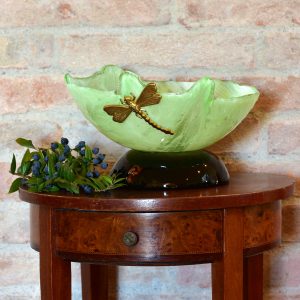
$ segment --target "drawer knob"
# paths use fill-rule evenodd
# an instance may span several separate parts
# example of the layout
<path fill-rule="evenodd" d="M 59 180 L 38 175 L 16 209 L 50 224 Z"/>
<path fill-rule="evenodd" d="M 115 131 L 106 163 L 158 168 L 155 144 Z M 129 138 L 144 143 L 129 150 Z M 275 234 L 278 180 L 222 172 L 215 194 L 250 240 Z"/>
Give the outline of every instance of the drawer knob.
<path fill-rule="evenodd" d="M 138 241 L 138 235 L 136 233 L 129 231 L 130 232 L 126 232 L 123 236 L 123 242 L 125 245 L 130 247 L 136 245 Z"/>

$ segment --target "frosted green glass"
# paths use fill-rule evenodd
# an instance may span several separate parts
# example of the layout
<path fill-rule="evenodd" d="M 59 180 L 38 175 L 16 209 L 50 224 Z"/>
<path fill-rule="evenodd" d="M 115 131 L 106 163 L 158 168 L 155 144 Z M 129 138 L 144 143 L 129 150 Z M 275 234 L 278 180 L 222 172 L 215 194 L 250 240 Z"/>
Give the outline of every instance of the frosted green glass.
<path fill-rule="evenodd" d="M 112 140 L 124 146 L 135 150 L 161 152 L 178 152 L 198 150 L 213 144 L 233 130 L 245 117 L 253 107 L 259 96 L 259 92 L 255 87 L 240 85 L 231 81 L 222 81 L 205 77 L 195 82 L 154 81 L 157 85 L 157 89 L 162 98 L 159 104 L 143 107 L 151 119 L 162 127 L 170 129 L 176 133 L 172 135 L 168 135 L 152 127 L 132 112 L 128 118 L 122 123 L 115 122 L 102 108 L 106 105 L 121 105 L 120 99 L 133 93 L 137 98 L 149 81 L 145 81 L 133 72 L 123 70 L 117 66 L 109 65 L 104 67 L 98 72 L 89 77 L 81 78 L 72 77 L 68 73 L 65 77 L 68 88 L 79 108 L 87 119 L 102 133 Z"/>

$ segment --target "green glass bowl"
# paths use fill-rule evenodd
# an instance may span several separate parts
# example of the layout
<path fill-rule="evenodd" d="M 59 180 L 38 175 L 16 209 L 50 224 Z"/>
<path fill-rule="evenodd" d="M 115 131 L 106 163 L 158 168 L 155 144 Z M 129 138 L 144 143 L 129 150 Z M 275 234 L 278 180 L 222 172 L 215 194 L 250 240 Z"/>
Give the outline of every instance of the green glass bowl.
<path fill-rule="evenodd" d="M 259 92 L 255 87 L 240 85 L 231 81 L 222 81 L 205 77 L 195 82 L 151 81 L 156 83 L 157 89 L 162 98 L 159 104 L 144 107 L 149 117 L 156 123 L 175 132 L 174 136 L 166 134 L 152 127 L 132 112 L 124 122 L 120 123 L 114 121 L 103 109 L 105 105 L 121 105 L 121 99 L 132 94 L 138 97 L 144 88 L 150 81 L 143 80 L 136 74 L 113 65 L 109 65 L 104 67 L 98 72 L 88 77 L 82 78 L 77 78 L 67 74 L 65 80 L 68 88 L 79 108 L 87 119 L 102 133 L 112 140 L 126 147 L 137 150 L 152 152 L 179 152 L 199 150 L 209 146 L 221 139 L 235 128 L 246 116 L 253 107 L 259 96 Z"/>

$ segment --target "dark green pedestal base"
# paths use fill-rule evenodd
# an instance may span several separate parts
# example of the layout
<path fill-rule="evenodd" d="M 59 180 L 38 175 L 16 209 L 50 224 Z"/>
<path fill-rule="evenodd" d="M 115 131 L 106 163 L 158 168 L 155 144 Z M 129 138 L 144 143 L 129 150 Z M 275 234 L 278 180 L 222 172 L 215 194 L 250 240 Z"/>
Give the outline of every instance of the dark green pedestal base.
<path fill-rule="evenodd" d="M 170 153 L 160 152 L 146 152 L 130 150 L 121 157 L 113 167 L 112 172 L 117 172 L 122 177 L 126 177 L 128 186 L 138 188 L 161 188 L 165 189 L 176 188 L 203 187 L 215 186 L 225 184 L 229 182 L 229 174 L 223 162 L 218 157 L 211 153 L 203 150 L 187 152 L 174 152 Z"/>

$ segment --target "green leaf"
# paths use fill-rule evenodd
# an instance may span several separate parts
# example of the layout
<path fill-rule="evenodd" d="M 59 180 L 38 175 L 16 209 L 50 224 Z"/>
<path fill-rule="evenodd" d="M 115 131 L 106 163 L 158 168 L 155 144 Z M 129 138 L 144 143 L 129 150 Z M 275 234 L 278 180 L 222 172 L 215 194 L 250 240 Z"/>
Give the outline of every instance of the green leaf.
<path fill-rule="evenodd" d="M 26 175 L 30 174 L 31 170 L 32 163 L 31 161 L 27 161 L 27 162 L 22 163 L 20 167 L 18 169 L 18 173 L 22 175 Z"/>
<path fill-rule="evenodd" d="M 31 192 L 38 192 L 38 188 L 36 186 L 32 186 L 28 188 L 28 191 Z"/>
<path fill-rule="evenodd" d="M 32 156 L 29 149 L 27 149 L 22 159 L 21 165 L 26 162 L 31 160 Z"/>
<path fill-rule="evenodd" d="M 37 186 L 38 192 L 40 192 L 44 190 L 47 184 L 45 183 L 47 182 L 43 182 Z"/>
<path fill-rule="evenodd" d="M 17 191 L 18 191 L 18 190 L 22 183 L 22 178 L 16 178 L 12 183 L 11 185 L 8 193 L 13 193 Z"/>
<path fill-rule="evenodd" d="M 28 184 L 29 186 L 36 185 L 40 185 L 43 181 L 43 179 L 39 177 L 30 177 L 32 178 L 28 179 Z"/>
<path fill-rule="evenodd" d="M 126 186 L 126 184 L 118 183 L 120 184 L 115 184 L 111 186 L 107 189 L 105 190 L 109 190 L 118 188 L 124 186 Z"/>
<path fill-rule="evenodd" d="M 90 178 L 90 180 L 96 185 L 96 189 L 94 186 L 95 189 L 100 191 L 106 189 L 106 187 L 105 183 L 102 182 L 99 178 L 95 179 L 96 178 Z"/>
<path fill-rule="evenodd" d="M 56 155 L 53 153 L 49 151 L 51 150 L 47 150 L 48 162 L 48 167 L 49 175 L 52 176 L 54 175 L 55 171 L 55 161 Z"/>
<path fill-rule="evenodd" d="M 28 148 L 36 149 L 31 140 L 28 140 L 23 138 L 19 138 L 17 140 L 16 138 L 16 142 L 20 145 Z"/>
<path fill-rule="evenodd" d="M 11 161 L 10 169 L 10 173 L 13 174 L 15 173 L 16 169 L 16 159 L 14 154 L 13 153 L 12 163 Z"/>
<path fill-rule="evenodd" d="M 98 189 L 98 185 L 89 179 L 81 176 L 80 176 L 76 177 L 76 178 L 74 182 L 79 185 L 83 184 L 84 185 L 88 185 L 94 188 L 94 189 Z"/>
<path fill-rule="evenodd" d="M 92 151 L 90 147 L 86 145 L 85 148 L 85 157 L 89 162 L 92 158 Z"/>
<path fill-rule="evenodd" d="M 24 175 L 28 175 L 30 173 L 31 169 L 31 154 L 29 150 L 30 149 L 27 149 L 22 159 L 22 161 L 20 167 L 18 169 L 18 173 Z"/>
<path fill-rule="evenodd" d="M 80 176 L 78 176 L 75 180 L 74 182 L 78 185 L 82 184 L 91 186 L 93 189 L 98 190 L 99 190 L 99 188 L 98 183 L 95 183 L 94 180 L 96 179 L 92 178 L 88 178 Z"/>
<path fill-rule="evenodd" d="M 55 183 L 61 188 L 65 189 L 70 192 L 73 193 L 78 194 L 79 192 L 79 188 L 76 184 L 66 181 L 67 180 L 57 179 L 59 180 L 55 180 Z"/>
<path fill-rule="evenodd" d="M 76 174 L 80 174 L 82 172 L 82 168 L 80 162 L 79 163 L 78 159 L 76 159 L 73 157 L 72 156 L 69 160 L 70 162 L 70 166 L 72 169 L 75 175 Z"/>
<path fill-rule="evenodd" d="M 40 157 L 40 159 L 44 160 L 44 156 L 45 158 L 43 151 L 45 149 L 39 149 L 39 151 L 37 152 L 35 152 L 32 154 L 37 153 Z"/>
<path fill-rule="evenodd" d="M 126 178 L 115 178 L 114 180 L 113 178 L 113 183 L 116 184 L 121 183 L 125 185 L 126 184 L 125 181 L 126 183 Z"/>
<path fill-rule="evenodd" d="M 50 188 L 46 186 L 52 185 L 52 184 L 54 180 L 52 179 L 46 180 L 45 182 L 44 178 L 37 177 L 39 178 L 34 178 L 36 179 L 35 183 L 36 189 L 37 187 L 38 192 L 45 191 L 49 191 L 50 189 Z M 28 180 L 30 181 L 28 182 L 34 182 L 32 181 Z M 56 188 L 60 189 L 57 187 L 56 187 Z M 54 189 L 53 190 L 54 192 Z"/>
<path fill-rule="evenodd" d="M 60 190 L 60 188 L 56 186 L 52 186 L 48 188 L 45 188 L 46 191 L 52 192 L 56 192 Z"/>
<path fill-rule="evenodd" d="M 106 185 L 110 185 L 114 182 L 113 181 L 112 177 L 106 175 L 102 175 L 100 178 L 102 182 L 106 184 Z"/>
<path fill-rule="evenodd" d="M 115 183 L 108 188 L 109 189 L 115 189 L 121 187 L 126 186 L 126 183 L 116 183 L 115 185 Z"/>
<path fill-rule="evenodd" d="M 59 170 L 59 177 L 60 177 L 67 180 L 68 181 L 74 181 L 75 177 L 75 175 L 73 171 L 68 164 L 65 164 L 61 165 L 61 166 Z"/>
<path fill-rule="evenodd" d="M 64 151 L 64 146 L 60 143 L 58 143 L 58 148 L 56 150 L 60 153 L 58 154 L 62 154 Z"/>
<path fill-rule="evenodd" d="M 85 164 L 81 164 L 80 167 L 81 167 L 80 172 L 80 174 L 83 178 L 86 174 L 88 169 Z"/>

